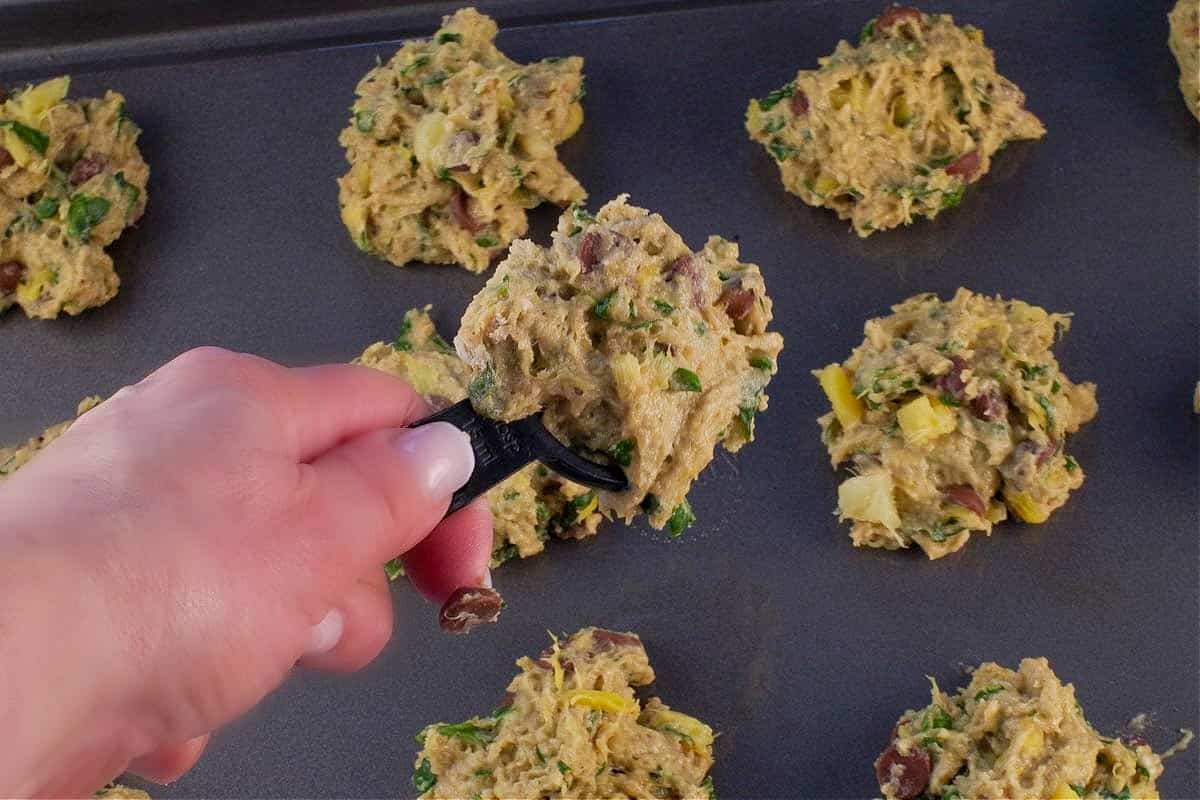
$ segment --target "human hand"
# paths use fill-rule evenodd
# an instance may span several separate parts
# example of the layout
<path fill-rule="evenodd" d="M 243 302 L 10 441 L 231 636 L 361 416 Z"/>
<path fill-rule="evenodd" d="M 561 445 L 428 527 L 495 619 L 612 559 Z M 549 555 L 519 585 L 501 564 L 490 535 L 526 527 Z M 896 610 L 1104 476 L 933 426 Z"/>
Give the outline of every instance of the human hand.
<path fill-rule="evenodd" d="M 43 453 L 0 487 L 0 716 L 11 735 L 0 751 L 0 796 L 85 795 L 128 767 L 152 780 L 171 781 L 193 766 L 210 732 L 244 712 L 281 683 L 296 662 L 321 669 L 354 671 L 373 659 L 389 638 L 394 620 L 382 562 L 403 552 L 407 575 L 422 593 L 439 603 L 459 586 L 490 585 L 491 515 L 479 502 L 442 521 L 452 493 L 468 479 L 474 459 L 465 435 L 443 422 L 409 430 L 401 426 L 426 414 L 424 401 L 400 380 L 366 368 L 346 365 L 288 369 L 255 357 L 206 347 L 186 353 L 85 415 Z"/>

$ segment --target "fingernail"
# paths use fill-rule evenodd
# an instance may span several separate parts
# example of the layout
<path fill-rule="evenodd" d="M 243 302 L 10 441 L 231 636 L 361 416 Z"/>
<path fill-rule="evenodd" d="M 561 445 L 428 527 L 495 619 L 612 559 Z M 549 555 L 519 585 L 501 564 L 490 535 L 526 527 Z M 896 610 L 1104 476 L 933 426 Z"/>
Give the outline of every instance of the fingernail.
<path fill-rule="evenodd" d="M 468 482 L 474 468 L 474 454 L 468 435 L 449 423 L 435 422 L 415 428 L 406 429 L 397 434 L 392 444 L 399 455 L 410 462 L 413 477 L 428 496 L 437 499 L 444 499 Z"/>
<path fill-rule="evenodd" d="M 492 576 L 491 575 L 490 570 L 485 570 L 481 576 L 478 585 L 488 588 L 493 588 Z"/>
<path fill-rule="evenodd" d="M 304 654 L 309 655 L 324 653 L 333 649 L 339 643 L 344 627 L 344 619 L 342 613 L 336 609 L 328 612 L 322 620 L 310 629 L 310 641 Z"/>

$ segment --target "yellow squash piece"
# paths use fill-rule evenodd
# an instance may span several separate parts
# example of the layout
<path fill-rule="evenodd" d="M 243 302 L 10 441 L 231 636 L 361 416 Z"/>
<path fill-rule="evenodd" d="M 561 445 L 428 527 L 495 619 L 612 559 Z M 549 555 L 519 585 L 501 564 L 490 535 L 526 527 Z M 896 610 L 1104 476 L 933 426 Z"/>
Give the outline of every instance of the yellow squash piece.
<path fill-rule="evenodd" d="M 831 364 L 814 373 L 831 404 L 838 421 L 844 429 L 850 428 L 861 420 L 864 410 L 863 402 L 853 394 L 849 371 L 837 364 Z"/>
<path fill-rule="evenodd" d="M 580 706 L 591 709 L 614 713 L 634 713 L 640 710 L 638 703 L 613 692 L 600 690 L 580 689 L 575 689 L 567 692 L 566 696 L 569 706 Z"/>
<path fill-rule="evenodd" d="M 849 478 L 840 485 L 838 491 L 840 517 L 884 525 L 890 530 L 899 529 L 901 522 L 894 498 L 894 487 L 891 475 L 883 471 Z"/>
<path fill-rule="evenodd" d="M 957 423 L 954 411 L 935 399 L 923 395 L 903 405 L 897 412 L 897 419 L 906 441 L 910 444 L 917 445 L 927 444 L 944 435 L 956 431 Z"/>
<path fill-rule="evenodd" d="M 1050 512 L 1046 507 L 1036 501 L 1025 492 L 1005 489 L 1004 497 L 1008 505 L 1022 521 L 1032 524 L 1039 524 L 1044 522 L 1049 518 Z"/>

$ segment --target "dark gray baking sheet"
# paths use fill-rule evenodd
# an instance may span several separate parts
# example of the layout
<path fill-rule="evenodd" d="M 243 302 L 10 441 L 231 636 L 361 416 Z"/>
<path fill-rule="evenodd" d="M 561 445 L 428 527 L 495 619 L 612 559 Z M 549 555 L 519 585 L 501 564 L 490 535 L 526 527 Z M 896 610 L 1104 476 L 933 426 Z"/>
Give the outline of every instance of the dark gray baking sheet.
<path fill-rule="evenodd" d="M 925 6 L 984 27 L 1002 72 L 1022 86 L 1050 131 L 1044 142 L 1010 147 L 957 211 L 861 242 L 827 211 L 810 209 L 781 189 L 773 162 L 741 130 L 746 100 L 781 85 L 880 10 L 877 2 L 792 2 L 666 7 L 565 2 L 480 4 L 508 23 L 498 43 L 517 60 L 578 53 L 587 59 L 587 122 L 562 153 L 598 204 L 621 192 L 664 215 L 696 248 L 711 231 L 740 239 L 746 259 L 762 265 L 787 344 L 756 443 L 736 458 L 720 455 L 692 492 L 699 524 L 678 541 L 611 524 L 591 542 L 553 543 L 541 557 L 504 566 L 495 576 L 510 604 L 501 624 L 463 639 L 438 634 L 433 611 L 402 584 L 396 587 L 397 633 L 381 660 L 356 677 L 299 674 L 247 718 L 218 733 L 199 768 L 160 796 L 409 796 L 413 735 L 424 722 L 461 719 L 494 706 L 521 655 L 541 649 L 547 633 L 598 624 L 643 634 L 666 702 L 709 720 L 720 732 L 714 776 L 722 797 L 866 797 L 876 791 L 871 765 L 900 711 L 926 702 L 926 673 L 953 687 L 964 664 L 1046 654 L 1102 732 L 1116 733 L 1138 711 L 1152 715 L 1150 738 L 1160 749 L 1198 719 L 1198 447 L 1190 394 L 1199 371 L 1197 127 L 1176 90 L 1177 69 L 1166 47 L 1168 2 L 935 2 Z M 357 252 L 339 222 L 334 179 L 345 169 L 337 138 L 359 77 L 403 37 L 429 33 L 450 4 L 389 8 L 368 3 L 306 16 L 239 17 L 227 28 L 138 29 L 132 39 L 79 44 L 79 26 L 53 27 L 75 3 L 0 4 L 0 34 L 20 46 L 0 56 L 0 78 L 12 82 L 73 69 L 77 95 L 114 87 L 126 93 L 153 171 L 147 216 L 114 249 L 124 282 L 117 300 L 78 319 L 34 323 L 11 311 L 0 322 L 0 440 L 14 440 L 69 414 L 80 396 L 114 391 L 185 348 L 209 342 L 296 363 L 349 359 L 393 331 L 405 308 L 430 302 L 447 333 L 483 279 L 450 267 L 397 269 Z M 808 370 L 847 355 L 865 319 L 920 290 L 950 294 L 960 284 L 1077 314 L 1058 355 L 1071 377 L 1099 383 L 1100 416 L 1068 445 L 1089 473 L 1084 487 L 1044 526 L 1006 524 L 957 555 L 932 563 L 915 553 L 856 552 L 833 515 L 836 483 L 813 421 L 827 406 Z M 1196 749 L 1168 762 L 1163 797 L 1200 797 Z M 554 212 L 535 214 L 535 234 L 544 241 Z"/>

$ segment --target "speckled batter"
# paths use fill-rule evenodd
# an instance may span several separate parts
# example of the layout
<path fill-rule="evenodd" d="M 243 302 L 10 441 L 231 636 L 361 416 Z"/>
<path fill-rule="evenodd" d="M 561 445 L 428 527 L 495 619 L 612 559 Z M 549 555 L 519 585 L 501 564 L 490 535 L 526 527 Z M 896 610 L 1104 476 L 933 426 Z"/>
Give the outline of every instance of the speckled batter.
<path fill-rule="evenodd" d="M 535 463 L 521 470 L 488 492 L 487 496 L 494 522 L 493 567 L 515 557 L 527 557 L 542 552 L 550 535 L 570 539 L 585 538 L 594 534 L 602 518 L 598 512 L 596 492 L 562 478 Z M 436 331 L 427 308 L 407 311 L 398 335 L 390 342 L 379 342 L 367 348 L 357 362 L 405 379 L 436 411 L 466 398 L 470 375 L 468 369 Z M 396 561 L 388 569 L 398 575 L 399 565 Z"/>
<path fill-rule="evenodd" d="M 852 521 L 851 538 L 856 546 L 905 548 L 917 543 L 931 559 L 963 548 L 973 532 L 990 533 L 993 524 L 1007 517 L 1006 506 L 1027 523 L 1043 523 L 1083 481 L 1083 468 L 1063 450 L 1066 437 L 1097 414 L 1094 384 L 1076 384 L 1062 373 L 1050 347 L 1069 327 L 1070 315 L 1050 313 L 1021 301 L 985 297 L 961 288 L 949 302 L 930 294 L 917 295 L 894 307 L 891 315 L 866 322 L 865 340 L 843 364 L 832 364 L 815 373 L 834 409 L 819 420 L 834 467 L 849 461 L 855 474 L 839 486 L 839 514 Z"/>
<path fill-rule="evenodd" d="M 407 42 L 390 61 L 371 70 L 360 82 L 349 125 L 339 137 L 352 168 L 339 181 L 342 219 L 358 247 L 400 265 L 416 260 L 433 263 L 455 263 L 481 273 L 517 237 L 527 232 L 527 210 L 547 200 L 561 205 L 585 198 L 583 188 L 558 160 L 556 146 L 574 134 L 582 124 L 582 58 L 549 58 L 525 66 L 512 61 L 495 47 L 496 23 L 469 7 L 447 17 L 432 39 Z"/>
<path fill-rule="evenodd" d="M 545 409 L 543 420 L 557 438 L 597 458 L 607 457 L 624 469 L 631 488 L 620 494 L 600 492 L 600 509 L 628 519 L 645 509 L 651 524 L 679 535 L 694 521 L 686 496 L 692 482 L 712 459 L 717 443 L 734 452 L 753 439 L 755 414 L 767 407 L 766 387 L 774 373 L 783 338 L 767 331 L 772 307 L 758 266 L 740 262 L 737 244 L 715 236 L 694 253 L 660 216 L 627 204 L 624 195 L 604 206 L 594 218 L 580 207 L 564 213 L 549 249 L 521 239 L 467 309 L 455 345 L 476 374 L 469 391 L 477 411 L 489 416 L 512 421 Z"/>
<path fill-rule="evenodd" d="M 1179 0 L 1169 14 L 1169 46 L 1177 61 L 1180 69 L 1179 88 L 1189 109 L 1200 120 L 1200 0 Z"/>
<path fill-rule="evenodd" d="M 1041 122 L 1024 107 L 1025 97 L 1016 85 L 996 72 L 993 54 L 983 43 L 983 32 L 971 26 L 959 27 L 948 14 L 924 14 L 913 8 L 893 6 L 865 26 L 858 47 L 841 40 L 832 55 L 820 59 L 817 70 L 801 70 L 792 82 L 749 104 L 745 125 L 752 139 L 761 143 L 777 162 L 786 188 L 810 205 L 831 208 L 861 236 L 911 222 L 916 215 L 931 218 L 961 202 L 965 186 L 987 174 L 994 154 L 1012 140 L 1040 138 L 1046 132 Z"/>
<path fill-rule="evenodd" d="M 1016 672 L 989 662 L 974 670 L 970 684 L 953 695 L 941 691 L 934 682 L 930 706 L 903 714 L 897 724 L 891 742 L 875 764 L 881 792 L 887 800 L 912 800 L 921 797 L 961 800 L 1132 800 L 1158 797 L 1155 782 L 1162 772 L 1161 758 L 1146 745 L 1101 736 L 1088 724 L 1071 684 L 1062 685 L 1045 658 L 1027 658 Z"/>
<path fill-rule="evenodd" d="M 712 765 L 713 730 L 701 721 L 668 708 L 657 697 L 640 704 L 632 688 L 650 684 L 656 678 L 637 635 L 587 627 L 534 659 L 525 657 L 517 661 L 520 671 L 510 684 L 504 701 L 491 715 L 452 725 L 436 724 L 426 727 L 418 737 L 423 748 L 416 758 L 413 785 L 424 799 L 504 798 L 514 800 L 530 798 L 667 798 L 705 800 L 716 797 L 707 774 Z"/>
<path fill-rule="evenodd" d="M 59 423 L 48 428 L 40 435 L 29 440 L 23 444 L 0 448 L 0 481 L 11 475 L 66 431 L 74 420 Z M 98 405 L 101 400 L 98 396 L 86 398 L 78 404 L 76 415 L 79 416 Z"/>
<path fill-rule="evenodd" d="M 109 91 L 103 99 L 67 100 L 69 78 L 62 77 L 12 92 L 0 106 L 0 312 L 15 304 L 34 318 L 53 318 L 63 312 L 73 315 L 111 300 L 120 285 L 112 260 L 103 250 L 143 215 L 149 171 L 135 143 L 141 130 L 127 117 L 123 95 Z"/>

